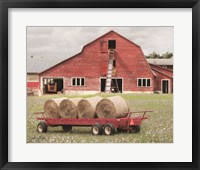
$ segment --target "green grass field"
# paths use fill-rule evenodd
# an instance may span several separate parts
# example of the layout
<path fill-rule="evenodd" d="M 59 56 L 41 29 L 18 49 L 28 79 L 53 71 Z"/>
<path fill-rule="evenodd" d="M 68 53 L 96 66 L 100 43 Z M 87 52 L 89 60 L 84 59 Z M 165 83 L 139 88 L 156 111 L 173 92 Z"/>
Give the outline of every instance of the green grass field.
<path fill-rule="evenodd" d="M 61 127 L 48 127 L 48 133 L 38 133 L 36 129 L 38 122 L 35 118 L 34 112 L 43 111 L 43 106 L 46 100 L 52 98 L 60 97 L 64 95 L 56 95 L 36 96 L 31 96 L 27 97 L 27 143 L 172 143 L 173 141 L 173 94 L 120 94 L 127 102 L 131 110 L 131 111 L 152 110 L 154 113 L 148 113 L 149 119 L 143 121 L 140 133 L 135 134 L 131 133 L 118 133 L 114 135 L 110 136 L 100 135 L 102 136 L 93 136 L 91 132 L 91 128 L 87 127 L 73 127 L 72 132 L 68 133 L 63 132 Z M 81 97 L 86 98 L 94 95 L 85 95 L 83 96 L 63 96 L 66 97 Z M 114 96 L 111 94 L 102 94 L 99 96 L 105 97 Z"/>

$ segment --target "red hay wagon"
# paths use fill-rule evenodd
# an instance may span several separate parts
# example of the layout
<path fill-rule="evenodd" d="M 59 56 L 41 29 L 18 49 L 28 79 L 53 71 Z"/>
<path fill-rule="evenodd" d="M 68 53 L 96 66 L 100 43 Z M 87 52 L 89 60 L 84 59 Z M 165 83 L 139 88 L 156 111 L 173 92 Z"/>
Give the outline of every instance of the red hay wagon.
<path fill-rule="evenodd" d="M 140 128 L 141 124 L 144 119 L 148 118 L 145 116 L 147 112 L 153 112 L 151 111 L 142 111 L 138 112 L 132 112 L 124 113 L 128 116 L 121 118 L 48 118 L 44 117 L 44 112 L 37 112 L 33 114 L 40 115 L 42 115 L 40 117 L 36 117 L 36 119 L 40 121 L 37 126 L 37 131 L 40 133 L 46 133 L 47 131 L 48 126 L 54 127 L 57 126 L 62 126 L 64 132 L 71 132 L 73 126 L 85 126 L 92 127 L 91 130 L 93 135 L 102 135 L 103 133 L 106 135 L 112 135 L 117 132 L 123 132 L 123 131 L 127 132 L 136 133 L 140 132 Z M 130 116 L 135 113 L 143 113 L 142 116 L 132 117 Z"/>

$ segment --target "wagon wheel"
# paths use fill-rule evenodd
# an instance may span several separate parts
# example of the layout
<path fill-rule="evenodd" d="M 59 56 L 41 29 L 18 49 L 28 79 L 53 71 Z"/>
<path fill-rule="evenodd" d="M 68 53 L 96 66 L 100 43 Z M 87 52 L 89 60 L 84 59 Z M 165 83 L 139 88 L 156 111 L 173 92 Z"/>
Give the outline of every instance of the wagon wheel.
<path fill-rule="evenodd" d="M 46 133 L 47 131 L 47 126 L 45 122 L 42 121 L 38 123 L 37 127 L 37 131 L 40 133 Z"/>
<path fill-rule="evenodd" d="M 109 123 L 110 124 L 106 124 L 104 127 L 104 134 L 109 135 L 113 135 L 116 131 L 114 125 Z"/>
<path fill-rule="evenodd" d="M 91 131 L 92 129 L 92 134 L 95 135 L 102 135 L 103 131 L 103 126 L 101 124 L 97 123 L 93 125 Z"/>
<path fill-rule="evenodd" d="M 72 131 L 72 126 L 68 125 L 63 125 L 62 128 L 64 132 L 68 132 Z"/>
<path fill-rule="evenodd" d="M 130 132 L 133 133 L 139 133 L 141 128 L 140 127 L 139 125 L 133 125 L 135 126 L 131 126 L 129 129 Z"/>

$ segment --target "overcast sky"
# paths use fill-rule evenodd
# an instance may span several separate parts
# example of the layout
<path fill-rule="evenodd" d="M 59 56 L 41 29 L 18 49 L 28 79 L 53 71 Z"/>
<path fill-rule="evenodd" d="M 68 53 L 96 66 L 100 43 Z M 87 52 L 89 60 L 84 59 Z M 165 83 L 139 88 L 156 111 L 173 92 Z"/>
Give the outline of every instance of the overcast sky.
<path fill-rule="evenodd" d="M 36 57 L 58 57 L 67 58 L 72 56 L 78 53 L 82 50 L 83 46 L 111 30 L 113 30 L 137 44 L 140 45 L 145 55 L 147 55 L 154 51 L 160 54 L 167 52 L 173 52 L 174 46 L 174 27 L 27 27 L 27 57 L 33 56 Z"/>

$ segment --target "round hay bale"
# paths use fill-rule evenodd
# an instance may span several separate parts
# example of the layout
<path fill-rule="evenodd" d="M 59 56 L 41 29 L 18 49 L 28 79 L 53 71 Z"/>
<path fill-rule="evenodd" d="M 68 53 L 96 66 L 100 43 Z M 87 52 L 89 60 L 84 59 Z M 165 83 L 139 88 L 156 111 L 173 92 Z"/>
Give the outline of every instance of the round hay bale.
<path fill-rule="evenodd" d="M 101 100 L 102 100 L 102 97 L 96 96 L 94 97 L 93 97 L 85 99 L 80 100 L 78 104 L 78 117 L 81 118 L 93 118 L 97 117 L 95 111 L 97 103 Z"/>
<path fill-rule="evenodd" d="M 129 112 L 129 108 L 125 100 L 120 96 L 114 96 L 106 99 L 103 99 L 97 104 L 96 109 L 96 113 L 99 118 L 119 118 L 124 117 L 128 114 L 124 114 L 128 112 Z"/>
<path fill-rule="evenodd" d="M 58 107 L 59 109 L 59 104 L 60 104 L 62 100 L 67 99 L 65 98 L 57 98 L 53 99 L 50 99 L 45 102 L 44 107 L 44 116 L 48 118 L 59 118 Z"/>
<path fill-rule="evenodd" d="M 77 118 L 78 116 L 78 107 L 77 109 L 78 102 L 83 98 L 74 98 L 70 99 L 65 99 L 60 103 L 59 108 L 59 116 L 63 118 Z"/>

